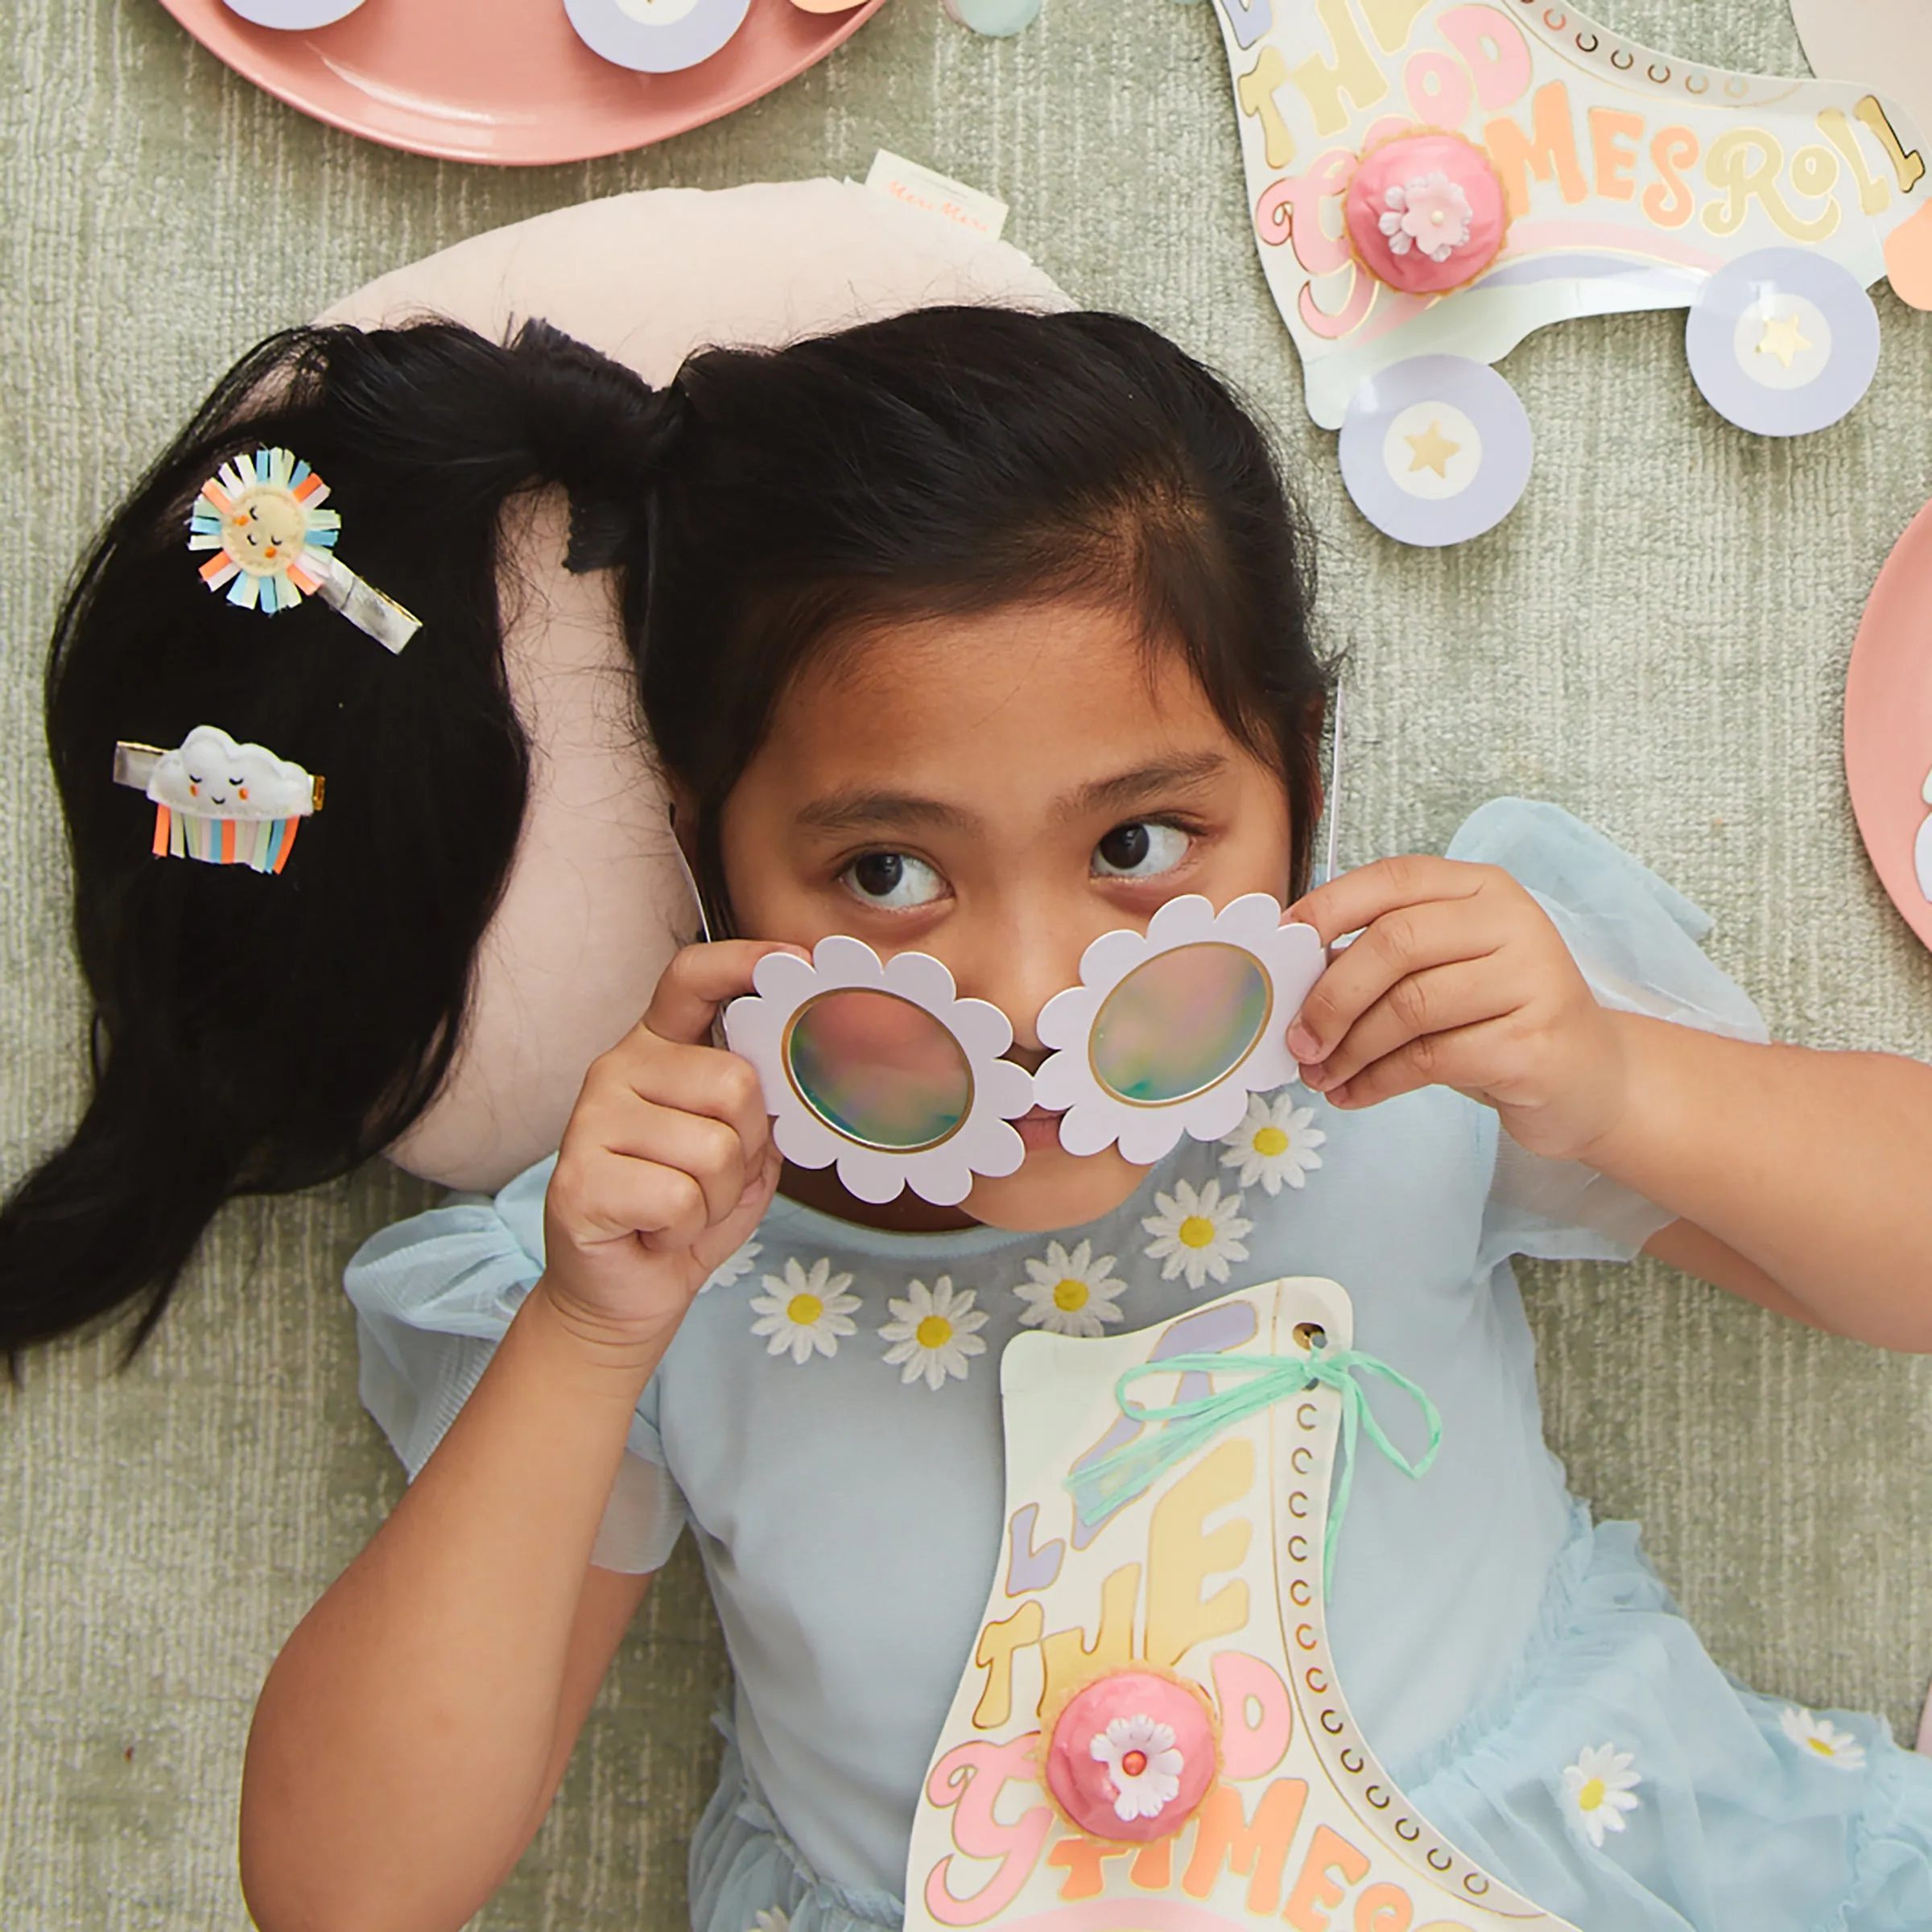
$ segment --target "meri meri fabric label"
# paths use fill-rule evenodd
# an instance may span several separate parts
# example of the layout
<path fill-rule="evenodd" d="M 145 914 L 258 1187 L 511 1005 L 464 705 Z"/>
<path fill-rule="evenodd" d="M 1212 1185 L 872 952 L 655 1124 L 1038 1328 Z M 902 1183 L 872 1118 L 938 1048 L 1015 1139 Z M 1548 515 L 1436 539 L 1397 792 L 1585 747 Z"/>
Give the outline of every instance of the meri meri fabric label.
<path fill-rule="evenodd" d="M 1752 76 L 1690 64 L 1629 42 L 1571 9 L 1510 0 L 1215 0 L 1230 64 L 1253 218 L 1266 279 L 1303 361 L 1309 413 L 1321 427 L 1338 428 L 1361 385 L 1398 361 L 1435 354 L 1493 362 L 1535 328 L 1578 315 L 1688 306 L 1707 279 L 1740 257 L 1775 246 L 1820 250 L 1867 287 L 1887 274 L 1905 300 L 1932 306 L 1932 184 L 1909 116 L 1864 85 Z M 1341 220 L 1344 191 L 1360 157 L 1384 142 L 1426 128 L 1459 134 L 1484 150 L 1503 183 L 1510 224 L 1500 254 L 1472 286 L 1447 295 L 1406 295 L 1379 282 L 1358 263 Z"/>
<path fill-rule="evenodd" d="M 869 190 L 993 242 L 1000 239 L 1009 212 L 1008 204 L 906 158 L 882 149 L 876 153 L 864 185 Z"/>
<path fill-rule="evenodd" d="M 1153 1329 L 1094 1340 L 1033 1331 L 1016 1337 L 1001 1360 L 1007 1475 L 1005 1552 L 968 1670 L 941 1735 L 914 1818 L 906 1892 L 907 1932 L 1207 1932 L 1269 1924 L 1300 1932 L 1574 1932 L 1509 1891 L 1435 1833 L 1380 1769 L 1349 1715 L 1329 1653 L 1323 1612 L 1323 1546 L 1342 1397 L 1317 1386 L 1232 1422 L 1096 1525 L 1078 1518 L 1065 1482 L 1071 1472 L 1158 1426 L 1123 1417 L 1114 1391 L 1123 1371 L 1183 1356 L 1306 1356 L 1311 1326 L 1340 1349 L 1352 1338 L 1349 1298 L 1331 1281 L 1295 1278 L 1243 1289 Z M 1111 1757 L 1113 1774 L 1174 1772 L 1174 1815 L 1104 1838 L 1078 1828 L 1046 1788 L 1050 1752 L 1058 1763 Z M 1212 1714 L 1183 1744 L 1213 1753 L 1212 1778 L 1127 1719 L 1111 1734 L 1061 1736 L 1116 1674 Z M 1208 1393 L 1212 1375 L 1194 1368 L 1153 1379 L 1150 1405 Z"/>

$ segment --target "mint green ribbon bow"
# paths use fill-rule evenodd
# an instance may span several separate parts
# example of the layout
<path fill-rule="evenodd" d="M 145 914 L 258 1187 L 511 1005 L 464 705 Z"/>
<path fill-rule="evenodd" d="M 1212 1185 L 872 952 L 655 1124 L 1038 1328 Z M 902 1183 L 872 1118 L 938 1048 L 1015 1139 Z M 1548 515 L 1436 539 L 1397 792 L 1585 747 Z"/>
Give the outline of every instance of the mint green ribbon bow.
<path fill-rule="evenodd" d="M 1319 1385 L 1333 1389 L 1340 1395 L 1343 1459 L 1335 1480 L 1323 1548 L 1324 1596 L 1331 1591 L 1336 1540 L 1352 1489 L 1359 1435 L 1364 1434 L 1391 1464 L 1413 1480 L 1426 1476 L 1436 1458 L 1443 1435 L 1437 1407 L 1417 1384 L 1375 1356 L 1355 1350 L 1327 1348 L 1318 1343 L 1307 1356 L 1187 1353 L 1144 1364 L 1122 1373 L 1114 1387 L 1121 1415 L 1132 1422 L 1165 1426 L 1075 1471 L 1065 1481 L 1081 1521 L 1091 1528 L 1148 1490 L 1163 1472 L 1191 1457 L 1228 1427 Z M 1380 1377 L 1413 1398 L 1428 1427 L 1429 1443 L 1413 1463 L 1393 1444 L 1370 1408 L 1360 1378 Z M 1241 1378 L 1235 1387 L 1164 1406 L 1147 1407 L 1132 1399 L 1130 1386 L 1150 1377 L 1191 1372 Z"/>

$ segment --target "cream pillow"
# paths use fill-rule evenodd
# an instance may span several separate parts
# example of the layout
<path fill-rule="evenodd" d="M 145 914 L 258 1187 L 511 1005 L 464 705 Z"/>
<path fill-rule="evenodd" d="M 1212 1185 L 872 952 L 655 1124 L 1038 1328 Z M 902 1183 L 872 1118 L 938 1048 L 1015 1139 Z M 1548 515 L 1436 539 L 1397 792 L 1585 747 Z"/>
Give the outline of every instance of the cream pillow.
<path fill-rule="evenodd" d="M 492 1190 L 555 1147 L 588 1063 L 635 1022 L 693 914 L 672 851 L 662 790 L 653 774 L 606 576 L 570 576 L 561 569 L 564 522 L 561 499 L 546 496 L 514 530 L 504 600 L 510 683 L 534 750 L 530 800 L 503 902 L 483 943 L 457 1059 L 439 1097 L 389 1152 L 405 1170 L 456 1187 Z M 373 282 L 320 319 L 369 327 L 432 315 L 457 320 L 499 340 L 514 322 L 539 316 L 662 384 L 691 350 L 707 345 L 774 345 L 923 305 L 967 302 L 1047 309 L 1069 306 L 1061 291 L 1023 254 L 852 184 L 823 180 L 719 191 L 654 190 L 576 206 L 480 236 Z"/>

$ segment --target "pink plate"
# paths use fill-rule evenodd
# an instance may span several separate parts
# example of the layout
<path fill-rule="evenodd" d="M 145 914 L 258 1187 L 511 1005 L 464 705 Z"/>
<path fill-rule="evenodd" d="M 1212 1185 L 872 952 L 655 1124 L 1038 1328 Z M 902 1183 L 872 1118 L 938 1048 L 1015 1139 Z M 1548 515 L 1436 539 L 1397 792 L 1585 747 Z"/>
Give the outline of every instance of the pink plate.
<path fill-rule="evenodd" d="M 633 149 L 680 133 L 733 111 L 790 80 L 840 45 L 886 1 L 869 0 L 841 14 L 808 13 L 789 0 L 754 0 L 742 27 L 720 52 L 692 68 L 663 76 L 634 72 L 601 60 L 577 36 L 557 0 L 371 0 L 332 26 L 302 32 L 253 27 L 219 0 L 162 0 L 175 19 L 217 58 L 270 93 L 314 118 L 376 142 L 439 158 L 499 164 L 541 164 L 573 161 Z"/>
<path fill-rule="evenodd" d="M 1932 948 L 1932 905 L 1918 886 L 1913 848 L 1929 812 L 1921 793 L 1932 762 L 1932 504 L 1915 518 L 1890 555 L 1868 601 L 1852 652 L 1846 691 L 1844 738 L 1848 785 L 1859 828 L 1876 872 L 1899 910 L 1923 943 Z"/>

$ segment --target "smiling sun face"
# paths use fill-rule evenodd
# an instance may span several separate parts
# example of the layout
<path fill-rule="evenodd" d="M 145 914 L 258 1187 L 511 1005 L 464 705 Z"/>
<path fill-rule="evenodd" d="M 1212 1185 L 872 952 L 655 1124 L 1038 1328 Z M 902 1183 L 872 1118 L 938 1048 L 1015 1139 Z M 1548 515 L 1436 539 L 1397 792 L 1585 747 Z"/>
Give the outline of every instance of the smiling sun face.
<path fill-rule="evenodd" d="M 237 456 L 204 485 L 191 514 L 189 549 L 215 552 L 200 570 L 210 590 L 226 588 L 228 602 L 277 614 L 315 593 L 331 567 L 327 554 L 335 543 L 341 523 L 336 512 L 320 507 L 329 492 L 319 476 L 285 448 Z"/>

